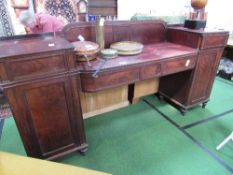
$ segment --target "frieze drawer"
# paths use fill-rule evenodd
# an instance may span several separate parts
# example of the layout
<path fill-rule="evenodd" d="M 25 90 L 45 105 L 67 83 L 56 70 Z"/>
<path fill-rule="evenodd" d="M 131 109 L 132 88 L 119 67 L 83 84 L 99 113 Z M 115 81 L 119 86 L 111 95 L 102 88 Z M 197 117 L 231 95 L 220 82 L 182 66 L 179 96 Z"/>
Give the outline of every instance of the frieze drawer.
<path fill-rule="evenodd" d="M 220 33 L 216 34 L 208 34 L 204 36 L 202 46 L 201 48 L 204 49 L 208 48 L 221 47 L 225 44 L 226 44 L 228 37 L 229 36 L 225 33 L 221 34 L 222 33 L 218 34 Z"/>
<path fill-rule="evenodd" d="M 146 65 L 141 68 L 140 73 L 140 79 L 147 79 L 159 76 L 161 73 L 161 64 L 157 63 L 157 64 Z"/>
<path fill-rule="evenodd" d="M 28 58 L 18 59 L 12 60 L 7 63 L 7 67 L 8 71 L 10 74 L 11 79 L 20 79 L 32 77 L 39 76 L 47 74 L 52 74 L 62 72 L 66 70 L 65 63 L 65 59 L 63 55 L 51 55 L 53 56 L 48 56 L 36 58 L 30 59 L 32 58 Z"/>
<path fill-rule="evenodd" d="M 92 77 L 92 73 L 84 73 L 80 75 L 81 77 L 82 90 L 86 92 L 91 92 L 100 91 L 105 89 L 122 85 L 127 84 L 133 83 L 134 82 L 139 81 L 139 68 L 135 68 L 131 69 L 115 71 L 107 71 L 101 72 L 97 78 Z"/>
<path fill-rule="evenodd" d="M 174 73 L 183 71 L 193 68 L 195 65 L 196 60 L 195 58 L 197 57 L 193 56 L 191 57 L 189 57 L 176 59 L 169 61 L 165 61 L 163 64 L 163 75 L 171 74 Z"/>

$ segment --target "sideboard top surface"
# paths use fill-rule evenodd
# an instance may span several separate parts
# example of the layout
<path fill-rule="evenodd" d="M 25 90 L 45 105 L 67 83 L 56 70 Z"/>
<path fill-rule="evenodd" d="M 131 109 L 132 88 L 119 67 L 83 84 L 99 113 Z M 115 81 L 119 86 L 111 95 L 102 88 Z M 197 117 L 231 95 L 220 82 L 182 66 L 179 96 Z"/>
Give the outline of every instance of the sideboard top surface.
<path fill-rule="evenodd" d="M 197 29 L 189 29 L 181 26 L 177 27 L 178 26 L 172 27 L 173 26 L 167 28 L 183 31 L 193 33 L 201 34 L 203 35 L 215 33 L 216 34 L 220 34 L 225 33 L 227 36 L 229 33 L 229 32 L 225 30 L 221 29 L 213 28 Z"/>
<path fill-rule="evenodd" d="M 122 67 L 139 64 L 149 64 L 150 62 L 154 62 L 161 61 L 167 59 L 178 58 L 176 57 L 190 56 L 197 55 L 197 49 L 193 49 L 193 48 L 182 45 L 166 42 L 162 42 L 160 43 L 150 44 L 144 45 L 144 48 L 142 53 L 137 55 L 127 56 L 120 56 L 116 58 L 108 60 L 102 69 L 102 70 L 109 69 L 113 69 L 118 67 Z M 101 65 L 104 60 L 102 58 L 98 57 L 95 61 L 91 61 L 91 66 L 88 65 L 87 62 L 82 62 L 78 63 L 78 66 L 80 70 L 85 72 L 88 71 L 93 71 L 97 69 Z"/>
<path fill-rule="evenodd" d="M 60 36 L 46 35 L 45 36 L 41 35 L 42 36 L 35 37 L 19 38 L 3 40 L 0 41 L 0 59 L 8 57 L 23 55 L 31 54 L 35 54 L 52 51 L 58 51 L 64 49 L 71 49 L 73 48 L 72 44 Z"/>

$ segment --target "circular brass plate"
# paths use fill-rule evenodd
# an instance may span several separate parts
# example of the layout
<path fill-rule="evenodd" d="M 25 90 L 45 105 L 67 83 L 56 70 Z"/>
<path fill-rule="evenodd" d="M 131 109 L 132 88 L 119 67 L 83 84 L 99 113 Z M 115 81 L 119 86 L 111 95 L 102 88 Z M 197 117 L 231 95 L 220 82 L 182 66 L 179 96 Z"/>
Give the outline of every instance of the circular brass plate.
<path fill-rule="evenodd" d="M 117 50 L 119 55 L 133 55 L 141 53 L 143 49 L 143 44 L 137 42 L 131 41 L 121 41 L 123 42 L 119 42 L 111 44 L 110 48 L 115 49 Z"/>

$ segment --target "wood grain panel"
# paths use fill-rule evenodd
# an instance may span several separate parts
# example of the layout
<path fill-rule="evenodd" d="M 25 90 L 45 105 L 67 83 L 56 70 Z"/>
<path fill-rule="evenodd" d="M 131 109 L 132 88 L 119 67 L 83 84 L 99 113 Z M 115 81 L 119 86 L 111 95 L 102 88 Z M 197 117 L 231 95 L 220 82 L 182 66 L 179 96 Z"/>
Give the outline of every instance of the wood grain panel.
<path fill-rule="evenodd" d="M 81 78 L 82 90 L 85 92 L 94 92 L 103 90 L 108 88 L 115 87 L 122 85 L 129 84 L 136 81 L 139 81 L 139 71 L 136 67 L 135 69 L 131 69 L 122 71 L 114 71 L 116 72 L 111 71 L 107 71 L 100 73 L 98 78 L 96 78 L 92 77 L 92 73 L 89 73 L 81 74 Z"/>
<path fill-rule="evenodd" d="M 136 82 L 134 86 L 133 98 L 131 100 L 132 103 L 134 104 L 138 102 L 141 97 L 148 95 L 154 94 L 158 92 L 159 82 L 159 78 L 152 78 L 154 79 L 143 80 L 145 81 Z"/>
<path fill-rule="evenodd" d="M 89 13 L 93 15 L 108 16 L 117 16 L 117 10 L 114 6 L 113 8 L 111 7 L 89 7 Z"/>
<path fill-rule="evenodd" d="M 111 16 L 117 16 L 117 0 L 88 0 L 88 13 L 92 15 Z"/>
<path fill-rule="evenodd" d="M 220 45 L 220 47 L 224 45 L 222 44 L 226 44 L 227 40 L 227 39 L 226 35 L 218 34 L 208 34 L 210 35 L 206 35 L 204 38 L 204 41 L 202 45 L 202 47 L 203 49 L 208 48 L 219 47 Z"/>
<path fill-rule="evenodd" d="M 199 34 L 195 33 L 192 33 L 185 30 L 174 28 L 168 28 L 166 37 L 169 42 L 174 42 L 178 44 L 189 46 L 195 48 L 199 48 L 201 44 L 202 38 Z"/>
<path fill-rule="evenodd" d="M 129 40 L 142 42 L 144 44 L 152 43 L 156 43 L 164 41 L 166 37 L 166 25 L 164 21 L 158 20 L 154 20 L 152 21 L 106 21 L 104 26 L 105 30 L 105 39 L 106 47 L 109 47 L 110 44 L 114 42 L 120 41 L 124 41 Z M 62 32 L 64 36 L 68 41 L 72 42 L 77 40 L 77 35 L 82 34 L 86 40 L 95 42 L 95 23 L 91 22 L 77 22 L 75 23 L 71 23 L 67 25 L 64 27 Z"/>
<path fill-rule="evenodd" d="M 195 82 L 193 86 L 193 90 L 191 94 L 191 103 L 194 103 L 202 100 L 208 98 L 209 92 L 211 89 L 213 79 L 211 75 L 214 75 L 216 70 L 215 64 L 216 66 L 216 61 L 218 61 L 218 57 L 216 50 L 210 50 L 200 54 L 198 59 L 197 66 L 198 64 L 195 74 L 195 78 L 194 80 Z"/>
<path fill-rule="evenodd" d="M 109 48 L 112 43 L 114 42 L 113 29 L 111 26 L 105 26 L 104 31 L 105 46 L 105 48 Z"/>
<path fill-rule="evenodd" d="M 140 79 L 143 79 L 141 80 L 151 78 L 157 76 L 159 76 L 161 73 L 161 64 L 158 63 L 156 64 L 147 65 L 141 68 L 140 73 Z"/>
<path fill-rule="evenodd" d="M 88 3 L 89 8 L 90 6 L 93 7 L 116 7 L 117 5 L 117 1 L 115 0 L 89 0 Z"/>
<path fill-rule="evenodd" d="M 2 83 L 6 81 L 8 80 L 6 79 L 9 79 L 6 72 L 5 68 L 4 63 L 0 63 L 0 83 Z"/>
<path fill-rule="evenodd" d="M 177 72 L 182 71 L 193 68 L 195 65 L 195 61 L 196 61 L 195 57 L 189 57 L 185 58 L 176 60 L 166 61 L 163 65 L 162 63 L 163 69 L 162 67 L 163 75 L 165 75 Z"/>
<path fill-rule="evenodd" d="M 28 110 L 30 111 L 31 118 L 35 127 L 36 133 L 40 139 L 39 141 L 41 149 L 42 149 L 43 153 L 47 153 L 56 149 L 64 147 L 73 143 L 72 134 L 70 129 L 71 127 L 69 123 L 69 118 L 66 95 L 63 83 L 59 83 L 55 84 L 49 85 L 35 88 L 27 90 L 25 94 L 26 101 L 28 106 Z M 57 130 L 59 127 L 59 131 Z"/>
<path fill-rule="evenodd" d="M 120 87 L 108 89 L 103 91 L 92 93 L 88 93 L 80 92 L 80 97 L 82 109 L 83 114 L 84 118 L 91 117 L 91 116 L 107 112 L 114 110 L 127 105 L 128 103 L 128 86 L 120 86 Z"/>
<path fill-rule="evenodd" d="M 131 31 L 131 26 L 127 26 L 129 25 L 125 26 L 114 26 L 113 28 L 114 42 L 127 41 L 131 41 L 131 35 L 132 29 Z"/>
<path fill-rule="evenodd" d="M 156 43 L 160 42 L 165 40 L 165 27 L 163 25 L 159 25 L 151 23 L 152 24 L 148 23 L 149 24 L 141 25 L 136 25 L 131 27 L 131 40 L 140 42 L 145 44 Z"/>
<path fill-rule="evenodd" d="M 12 79 L 17 79 L 39 75 L 55 73 L 65 71 L 66 67 L 65 66 L 65 60 L 64 56 L 60 55 L 56 55 L 58 56 L 53 56 L 41 58 L 34 60 L 29 59 L 27 60 L 23 60 L 19 61 L 20 57 L 19 59 L 8 62 L 8 68 L 11 69 L 7 71 L 11 72 Z"/>
<path fill-rule="evenodd" d="M 159 92 L 170 100 L 182 106 L 187 106 L 188 104 L 188 97 L 190 96 L 191 90 L 191 82 L 193 81 L 192 77 L 193 73 L 193 70 L 187 70 L 189 71 L 185 71 L 173 74 L 170 74 L 166 76 L 161 77 L 160 79 Z"/>
<path fill-rule="evenodd" d="M 81 35 L 85 38 L 86 41 L 95 41 L 95 29 L 93 25 L 92 27 L 90 23 L 86 23 L 78 22 L 80 23 L 69 24 L 63 28 L 64 34 L 65 37 L 68 41 L 73 42 L 78 40 L 78 36 Z M 73 25 L 77 24 L 80 26 L 78 27 L 73 26 L 75 27 L 73 27 L 69 25 Z"/>

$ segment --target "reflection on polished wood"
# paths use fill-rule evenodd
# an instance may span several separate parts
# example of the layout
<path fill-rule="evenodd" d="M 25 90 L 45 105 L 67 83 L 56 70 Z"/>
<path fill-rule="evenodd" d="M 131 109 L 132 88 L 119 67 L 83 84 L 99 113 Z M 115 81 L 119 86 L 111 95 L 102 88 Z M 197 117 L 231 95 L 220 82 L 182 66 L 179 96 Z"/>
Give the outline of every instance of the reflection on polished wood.
<path fill-rule="evenodd" d="M 0 41 L 0 84 L 4 91 L 10 104 L 14 117 L 27 153 L 29 156 L 47 159 L 54 159 L 61 156 L 78 150 L 82 152 L 86 151 L 87 147 L 80 100 L 80 91 L 86 95 L 81 94 L 81 99 L 86 96 L 82 102 L 82 107 L 85 112 L 94 108 L 88 106 L 89 101 L 93 100 L 99 105 L 99 95 L 102 103 L 106 98 L 111 96 L 111 88 L 125 87 L 136 87 L 135 91 L 129 90 L 129 94 L 137 96 L 138 82 L 147 80 L 160 78 L 159 89 L 159 94 L 166 98 L 169 102 L 175 106 L 183 113 L 190 108 L 202 104 L 205 106 L 209 99 L 214 79 L 222 52 L 227 42 L 229 33 L 225 31 L 220 31 L 192 30 L 181 27 L 167 27 L 163 21 L 117 21 L 115 22 L 106 22 L 105 29 L 105 47 L 108 47 L 112 43 L 124 40 L 135 41 L 144 44 L 144 49 L 141 54 L 132 56 L 120 56 L 107 62 L 100 72 L 98 79 L 92 76 L 103 60 L 98 58 L 92 62 L 92 68 L 85 62 L 78 62 L 75 56 L 73 48 L 70 42 L 77 40 L 77 35 L 82 34 L 88 41 L 95 41 L 95 32 L 93 23 L 78 23 L 67 25 L 64 29 L 62 33 L 55 38 L 49 35 L 38 35 L 22 38 L 18 38 L 4 39 Z M 121 91 L 119 88 L 120 98 L 115 101 L 125 101 L 126 89 Z M 91 92 L 93 96 L 88 97 Z"/>

